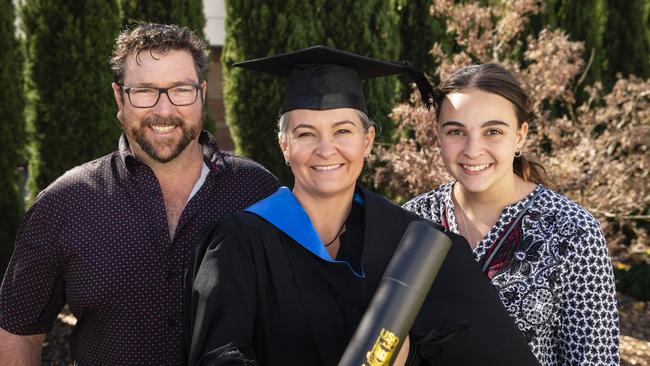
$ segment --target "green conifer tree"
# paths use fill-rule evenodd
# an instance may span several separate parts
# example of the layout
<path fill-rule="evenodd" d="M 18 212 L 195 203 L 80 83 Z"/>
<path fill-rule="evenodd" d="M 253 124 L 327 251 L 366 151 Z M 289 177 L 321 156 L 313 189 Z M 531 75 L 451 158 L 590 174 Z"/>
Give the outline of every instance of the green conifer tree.
<path fill-rule="evenodd" d="M 1 118 L 0 123 L 0 274 L 3 274 L 11 254 L 12 246 L 22 212 L 22 205 L 21 188 L 22 180 L 17 168 L 23 163 L 24 131 L 22 72 L 22 56 L 16 36 L 14 23 L 15 17 L 15 10 L 12 0 L 1 0 L 0 5 L 0 56 L 0 86 L 0 114 Z"/>
<path fill-rule="evenodd" d="M 121 130 L 115 115 L 116 109 L 111 87 L 112 77 L 108 61 L 120 24 L 118 6 L 115 1 L 95 0 L 25 0 L 21 8 L 26 44 L 26 62 L 25 69 L 27 101 L 26 112 L 30 154 L 29 175 L 29 187 L 32 197 L 67 170 L 79 164 L 96 158 L 115 150 L 117 138 Z"/>
<path fill-rule="evenodd" d="M 319 44 L 351 51 L 382 59 L 397 59 L 399 55 L 399 36 L 397 30 L 398 19 L 391 7 L 391 3 L 381 0 L 371 0 L 360 2 L 344 2 L 333 0 L 322 0 L 311 2 L 293 0 L 279 1 L 244 0 L 227 2 L 226 39 L 222 57 L 225 81 L 224 94 L 227 122 L 239 153 L 249 156 L 265 165 L 285 183 L 291 183 L 290 172 L 286 166 L 277 143 L 277 120 L 286 81 L 264 75 L 247 72 L 231 67 L 234 62 L 286 52 Z M 386 124 L 389 120 L 386 116 L 392 107 L 395 98 L 396 78 L 367 82 L 364 88 L 369 110 L 378 122 Z M 384 131 L 391 131 L 389 127 L 384 127 Z"/>
<path fill-rule="evenodd" d="M 120 0 L 123 14 L 123 20 L 126 25 L 139 21 L 142 21 L 167 24 L 176 24 L 186 26 L 195 32 L 199 37 L 204 38 L 204 28 L 206 22 L 203 7 L 203 0 Z"/>
<path fill-rule="evenodd" d="M 435 72 L 438 65 L 430 53 L 433 44 L 437 42 L 441 44 L 444 50 L 450 52 L 452 51 L 455 43 L 453 36 L 447 33 L 446 23 L 445 19 L 431 15 L 429 9 L 435 4 L 435 0 L 397 0 L 397 9 L 400 19 L 401 53 L 401 58 L 412 61 L 416 65 L 422 69 L 432 80 L 436 84 L 440 81 L 438 76 Z M 409 81 L 405 77 L 404 81 Z"/>
<path fill-rule="evenodd" d="M 587 73 L 585 80 L 586 85 L 590 84 L 603 79 L 609 67 L 606 52 L 604 46 L 604 36 L 606 29 L 608 15 L 607 4 L 607 0 L 557 0 L 552 2 L 554 6 L 547 4 L 546 11 L 548 18 L 548 23 L 553 26 L 567 31 L 570 35 L 572 40 L 577 40 L 585 42 L 585 57 L 589 58 L 592 52 L 594 56 L 590 67 Z"/>
<path fill-rule="evenodd" d="M 608 12 L 606 30 L 603 43 L 605 48 L 604 52 L 608 62 L 608 72 L 606 76 L 606 85 L 612 85 L 616 81 L 615 75 L 620 72 L 624 77 L 632 74 L 644 78 L 650 77 L 650 43 L 646 35 L 650 28 L 650 0 L 629 0 L 623 1 L 607 0 Z"/>
<path fill-rule="evenodd" d="M 601 80 L 608 90 L 616 81 L 616 74 L 620 73 L 624 76 L 631 74 L 643 77 L 650 77 L 650 1 L 644 0 L 619 1 L 615 0 L 548 0 L 545 4 L 545 11 L 543 15 L 535 18 L 533 22 L 535 32 L 547 25 L 553 28 L 560 28 L 568 32 L 572 39 L 585 42 L 585 63 L 590 57 L 593 51 L 594 56 L 584 82 L 585 86 Z"/>

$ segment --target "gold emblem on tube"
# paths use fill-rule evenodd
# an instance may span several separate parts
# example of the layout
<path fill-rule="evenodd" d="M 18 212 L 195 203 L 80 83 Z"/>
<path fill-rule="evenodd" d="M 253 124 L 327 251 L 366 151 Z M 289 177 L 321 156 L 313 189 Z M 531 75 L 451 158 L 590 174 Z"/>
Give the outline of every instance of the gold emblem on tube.
<path fill-rule="evenodd" d="M 362 366 L 379 366 L 388 365 L 399 343 L 399 339 L 397 335 L 388 330 L 382 328 L 378 337 L 373 347 L 366 355 L 367 365 L 365 362 Z"/>

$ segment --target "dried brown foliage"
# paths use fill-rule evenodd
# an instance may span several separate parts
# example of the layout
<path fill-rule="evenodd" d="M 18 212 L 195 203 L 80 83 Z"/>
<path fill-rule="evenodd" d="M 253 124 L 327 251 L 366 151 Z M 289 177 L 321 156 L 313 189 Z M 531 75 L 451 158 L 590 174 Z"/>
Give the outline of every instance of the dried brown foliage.
<path fill-rule="evenodd" d="M 463 51 L 447 55 L 439 44 L 434 44 L 430 52 L 440 63 L 438 71 L 442 80 L 459 68 L 476 63 L 498 62 L 517 75 L 534 101 L 533 110 L 536 116 L 527 144 L 527 156 L 533 156 L 546 167 L 556 189 L 580 203 L 594 214 L 603 225 L 612 254 L 624 257 L 629 252 L 642 252 L 648 249 L 648 233 L 638 224 L 647 223 L 650 209 L 650 155 L 648 151 L 650 139 L 650 81 L 636 78 L 620 79 L 611 91 L 605 93 L 599 84 L 584 88 L 590 97 L 581 105 L 577 105 L 575 95 L 580 83 L 578 79 L 585 70 L 582 55 L 585 47 L 579 42 L 571 42 L 563 31 L 545 29 L 523 41 L 518 36 L 524 29 L 530 15 L 542 11 L 543 2 L 531 0 L 504 1 L 495 6 L 481 6 L 475 3 L 457 4 L 449 0 L 437 0 L 430 10 L 431 14 L 446 18 L 448 32 L 454 35 L 456 43 Z M 378 147 L 374 156 L 375 185 L 386 187 L 398 199 L 404 199 L 428 191 L 450 179 L 442 163 L 436 141 L 435 115 L 412 103 L 418 99 L 414 97 L 411 102 L 398 105 L 393 110 L 391 117 L 399 123 L 399 138 L 394 145 Z M 552 104 L 565 111 L 558 117 L 552 116 L 544 108 Z"/>
<path fill-rule="evenodd" d="M 551 123 L 546 123 L 542 131 L 550 142 L 553 154 L 543 155 L 543 162 L 561 191 L 586 207 L 600 220 L 608 237 L 608 242 L 614 254 L 623 255 L 626 251 L 641 252 L 648 248 L 648 233 L 639 227 L 639 223 L 650 218 L 650 153 L 649 149 L 650 135 L 650 80 L 643 80 L 633 77 L 628 79 L 619 79 L 610 93 L 602 97 L 600 84 L 586 88 L 591 97 L 577 109 L 574 121 L 566 117 L 556 119 Z"/>

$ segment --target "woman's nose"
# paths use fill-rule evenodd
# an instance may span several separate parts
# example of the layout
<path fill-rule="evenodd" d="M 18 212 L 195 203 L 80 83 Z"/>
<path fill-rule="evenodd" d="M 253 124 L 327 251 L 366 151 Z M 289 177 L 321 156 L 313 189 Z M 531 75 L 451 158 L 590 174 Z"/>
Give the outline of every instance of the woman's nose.
<path fill-rule="evenodd" d="M 316 150 L 317 154 L 322 157 L 327 158 L 335 154 L 336 150 L 335 146 L 333 142 L 330 138 L 321 138 L 318 143 Z"/>

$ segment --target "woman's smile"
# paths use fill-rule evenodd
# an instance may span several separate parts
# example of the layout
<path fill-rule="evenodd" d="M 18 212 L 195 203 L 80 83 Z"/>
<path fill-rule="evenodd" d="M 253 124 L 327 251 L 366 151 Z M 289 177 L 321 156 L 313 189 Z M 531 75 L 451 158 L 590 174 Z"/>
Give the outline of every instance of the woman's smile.
<path fill-rule="evenodd" d="M 335 170 L 343 166 L 345 164 L 341 163 L 337 163 L 339 164 L 320 165 L 315 165 L 311 168 L 317 171 L 330 171 Z"/>

